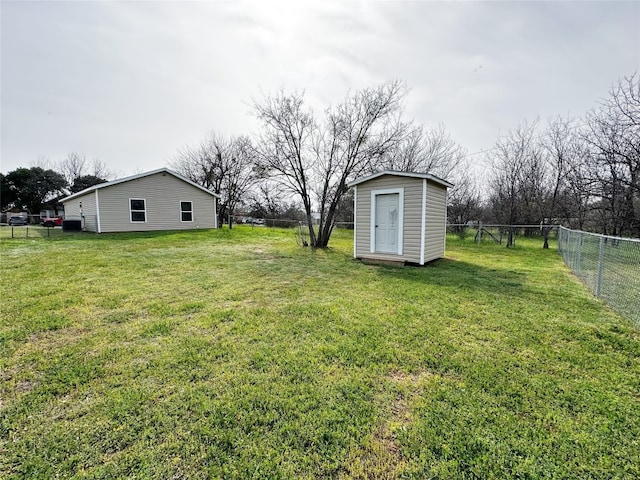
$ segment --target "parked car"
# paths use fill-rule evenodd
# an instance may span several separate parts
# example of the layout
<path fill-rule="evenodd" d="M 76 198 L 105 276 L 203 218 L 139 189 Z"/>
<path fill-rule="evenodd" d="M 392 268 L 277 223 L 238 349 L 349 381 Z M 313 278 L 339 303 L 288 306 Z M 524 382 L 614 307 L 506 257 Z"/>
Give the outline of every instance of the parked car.
<path fill-rule="evenodd" d="M 25 217 L 17 216 L 13 216 L 9 218 L 8 224 L 12 226 L 27 225 L 27 220 Z"/>
<path fill-rule="evenodd" d="M 41 220 L 41 224 L 46 227 L 50 227 L 61 226 L 62 224 L 63 219 L 60 217 L 46 217 L 42 219 Z"/>

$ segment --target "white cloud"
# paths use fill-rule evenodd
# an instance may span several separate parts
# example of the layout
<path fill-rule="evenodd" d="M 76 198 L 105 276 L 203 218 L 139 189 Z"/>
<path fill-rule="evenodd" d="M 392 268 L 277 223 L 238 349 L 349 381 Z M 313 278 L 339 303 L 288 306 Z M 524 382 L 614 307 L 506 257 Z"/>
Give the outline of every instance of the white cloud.
<path fill-rule="evenodd" d="M 607 93 L 612 83 L 640 67 L 640 4 L 636 2 L 523 2 L 271 2 L 242 2 L 2 3 L 2 147 L 2 172 L 26 165 L 41 155 L 57 159 L 74 150 L 101 159 L 123 175 L 164 165 L 181 145 L 199 141 L 207 132 L 246 133 L 256 128 L 248 105 L 252 99 L 279 88 L 305 90 L 310 104 L 319 109 L 340 101 L 348 91 L 402 77 L 411 89 L 407 99 L 407 115 L 431 126 L 443 122 L 458 141 L 471 151 L 492 147 L 499 132 L 514 127 L 520 120 L 557 114 L 581 114 Z"/>

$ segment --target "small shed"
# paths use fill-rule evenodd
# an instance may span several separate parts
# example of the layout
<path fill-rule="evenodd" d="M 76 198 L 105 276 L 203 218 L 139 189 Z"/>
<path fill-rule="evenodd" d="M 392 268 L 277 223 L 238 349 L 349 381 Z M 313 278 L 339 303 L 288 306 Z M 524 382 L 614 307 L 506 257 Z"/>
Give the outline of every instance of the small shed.
<path fill-rule="evenodd" d="M 217 227 L 217 205 L 218 195 L 174 172 L 166 168 L 159 169 L 96 185 L 62 199 L 66 220 L 81 220 L 83 230 L 100 233 L 136 231 L 181 230 Z"/>
<path fill-rule="evenodd" d="M 368 260 L 418 264 L 423 265 L 428 262 L 444 256 L 445 248 L 447 200 L 447 190 L 452 184 L 430 174 L 392 171 L 384 171 L 358 179 L 348 184 L 354 191 L 354 258 Z"/>

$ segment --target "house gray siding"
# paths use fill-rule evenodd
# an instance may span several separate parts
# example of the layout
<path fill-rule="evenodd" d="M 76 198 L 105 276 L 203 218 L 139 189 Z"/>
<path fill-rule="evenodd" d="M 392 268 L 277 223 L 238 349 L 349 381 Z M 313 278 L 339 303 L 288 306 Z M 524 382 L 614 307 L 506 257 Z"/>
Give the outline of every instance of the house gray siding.
<path fill-rule="evenodd" d="M 64 203 L 65 215 L 65 219 L 76 220 L 82 220 L 82 226 L 86 231 L 97 232 L 97 212 L 95 196 L 95 191 L 92 191 L 84 195 L 75 198 Z M 81 216 L 80 202 L 82 202 L 82 219 Z"/>
<path fill-rule="evenodd" d="M 100 213 L 100 225 L 102 233 L 111 232 L 169 230 L 183 230 L 201 228 L 216 228 L 216 199 L 211 195 L 199 189 L 168 173 L 158 173 L 98 189 Z M 146 222 L 131 222 L 130 213 L 130 199 L 144 199 L 146 208 Z M 181 201 L 191 201 L 193 209 L 193 222 L 182 222 L 180 206 Z"/>
<path fill-rule="evenodd" d="M 443 257 L 445 252 L 446 218 L 446 209 L 447 187 L 429 179 L 385 174 L 357 184 L 356 189 L 354 254 L 356 258 L 380 260 L 402 261 L 414 263 L 425 263 Z M 378 190 L 397 189 L 402 188 L 404 193 L 403 216 L 403 246 L 401 255 L 395 254 L 371 252 L 371 191 Z M 423 190 L 426 181 L 424 217 L 423 223 Z M 421 250 L 422 234 L 424 234 L 424 254 L 421 260 Z"/>
<path fill-rule="evenodd" d="M 420 244 L 422 193 L 422 179 L 392 176 L 385 175 L 357 185 L 357 203 L 355 211 L 356 226 L 355 250 L 355 257 L 384 260 L 403 261 L 420 263 Z M 376 190 L 389 189 L 404 188 L 403 237 L 402 255 L 383 253 L 370 253 L 371 203 L 371 191 Z"/>
<path fill-rule="evenodd" d="M 427 262 L 435 259 L 444 257 L 445 249 L 446 227 L 446 199 L 447 191 L 445 187 L 431 181 L 427 181 L 426 221 L 425 222 L 425 240 L 424 261 Z"/>

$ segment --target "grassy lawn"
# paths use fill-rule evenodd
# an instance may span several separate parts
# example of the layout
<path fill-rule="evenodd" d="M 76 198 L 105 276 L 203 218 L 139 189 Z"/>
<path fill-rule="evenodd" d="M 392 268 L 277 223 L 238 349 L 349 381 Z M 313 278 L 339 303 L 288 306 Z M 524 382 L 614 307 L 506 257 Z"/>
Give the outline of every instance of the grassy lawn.
<path fill-rule="evenodd" d="M 570 273 L 555 250 L 542 250 L 539 243 L 519 239 L 514 249 L 448 238 L 447 257 L 424 268 L 368 265 L 352 260 L 352 231 L 336 231 L 329 251 L 298 249 L 292 231 L 242 227 L 230 230 L 118 235 L 68 234 L 36 239 L 3 239 L 0 243 L 0 478 L 9 478 L 407 478 L 569 478 L 634 479 L 640 477 L 640 332 L 593 296 Z"/>

